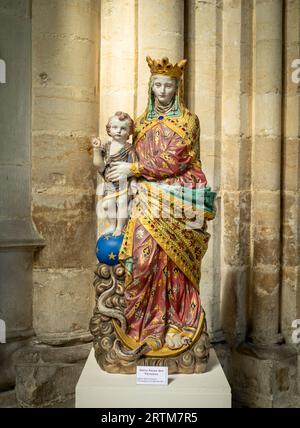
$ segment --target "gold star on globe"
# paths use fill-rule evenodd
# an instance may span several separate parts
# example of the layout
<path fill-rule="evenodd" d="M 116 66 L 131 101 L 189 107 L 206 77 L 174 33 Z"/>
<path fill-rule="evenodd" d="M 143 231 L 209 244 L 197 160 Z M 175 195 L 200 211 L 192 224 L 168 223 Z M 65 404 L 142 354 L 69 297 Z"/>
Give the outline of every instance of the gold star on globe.
<path fill-rule="evenodd" d="M 109 254 L 109 259 L 111 260 L 115 260 L 116 255 L 112 252 Z"/>

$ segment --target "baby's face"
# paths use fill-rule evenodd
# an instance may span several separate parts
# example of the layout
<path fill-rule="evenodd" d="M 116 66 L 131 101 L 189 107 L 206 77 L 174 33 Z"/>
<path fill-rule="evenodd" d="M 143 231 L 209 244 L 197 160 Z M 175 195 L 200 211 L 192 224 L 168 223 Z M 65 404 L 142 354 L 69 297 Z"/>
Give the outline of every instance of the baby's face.
<path fill-rule="evenodd" d="M 123 142 L 125 143 L 129 137 L 129 125 L 128 120 L 124 120 L 122 121 L 117 118 L 116 116 L 111 119 L 110 124 L 110 134 L 113 139 L 119 142 Z"/>

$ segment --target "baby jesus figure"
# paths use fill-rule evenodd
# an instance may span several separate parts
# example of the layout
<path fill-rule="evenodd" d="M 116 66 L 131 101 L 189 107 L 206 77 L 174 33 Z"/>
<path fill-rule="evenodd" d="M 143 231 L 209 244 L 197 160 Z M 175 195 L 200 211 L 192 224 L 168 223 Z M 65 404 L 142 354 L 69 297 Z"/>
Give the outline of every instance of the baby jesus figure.
<path fill-rule="evenodd" d="M 134 195 L 136 190 L 136 182 L 133 177 L 128 181 L 126 177 L 122 180 L 118 181 L 108 181 L 109 171 L 115 162 L 135 162 L 136 158 L 133 146 L 128 141 L 129 137 L 133 132 L 133 121 L 127 113 L 121 112 L 116 112 L 109 120 L 106 126 L 107 134 L 112 138 L 104 143 L 97 137 L 92 138 L 93 154 L 93 163 L 98 169 L 104 180 L 102 184 L 98 189 L 97 194 L 103 197 L 102 202 L 102 206 L 107 216 L 109 222 L 109 226 L 102 234 L 107 234 L 111 233 L 114 236 L 119 236 L 122 232 L 128 216 L 128 197 Z"/>

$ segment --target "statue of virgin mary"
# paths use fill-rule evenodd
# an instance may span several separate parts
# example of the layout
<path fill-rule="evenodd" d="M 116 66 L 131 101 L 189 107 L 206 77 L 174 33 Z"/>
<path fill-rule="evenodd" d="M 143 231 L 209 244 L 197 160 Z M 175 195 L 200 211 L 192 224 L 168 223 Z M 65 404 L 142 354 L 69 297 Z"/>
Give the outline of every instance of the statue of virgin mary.
<path fill-rule="evenodd" d="M 147 357 L 171 357 L 179 354 L 192 347 L 201 334 L 206 315 L 202 307 L 199 286 L 201 274 L 201 262 L 206 252 L 210 235 L 207 231 L 207 222 L 215 218 L 214 194 L 207 185 L 207 181 L 201 165 L 199 150 L 200 125 L 198 117 L 184 106 L 182 75 L 187 60 L 183 60 L 172 66 L 167 57 L 160 60 L 154 60 L 146 57 L 151 74 L 149 85 L 149 96 L 146 110 L 135 122 L 133 142 L 138 161 L 132 164 L 118 162 L 112 169 L 110 179 L 115 180 L 125 176 L 137 176 L 137 191 L 119 255 L 119 260 L 125 268 L 125 308 L 126 328 L 125 332 L 116 322 L 115 327 L 120 339 L 119 353 L 126 358 Z"/>

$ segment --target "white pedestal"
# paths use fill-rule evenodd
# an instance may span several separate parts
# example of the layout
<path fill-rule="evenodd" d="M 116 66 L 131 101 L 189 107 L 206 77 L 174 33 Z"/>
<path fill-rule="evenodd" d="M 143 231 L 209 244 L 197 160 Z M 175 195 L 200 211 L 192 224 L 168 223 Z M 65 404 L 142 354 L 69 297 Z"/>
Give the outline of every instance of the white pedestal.
<path fill-rule="evenodd" d="M 216 355 L 215 350 L 211 349 L 209 362 L 207 372 L 200 374 L 193 374 L 187 375 L 181 374 L 169 375 L 169 382 L 168 386 L 145 385 L 136 385 L 136 375 L 132 374 L 110 374 L 102 371 L 98 365 L 94 356 L 94 350 L 92 349 L 76 387 L 76 408 L 231 408 L 231 390 L 222 368 Z"/>

